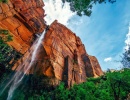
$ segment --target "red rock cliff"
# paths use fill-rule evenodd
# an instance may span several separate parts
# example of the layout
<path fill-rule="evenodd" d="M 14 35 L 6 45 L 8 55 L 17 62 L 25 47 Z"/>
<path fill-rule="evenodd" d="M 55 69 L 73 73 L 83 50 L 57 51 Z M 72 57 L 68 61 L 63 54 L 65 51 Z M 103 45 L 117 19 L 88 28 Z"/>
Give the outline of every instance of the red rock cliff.
<path fill-rule="evenodd" d="M 13 41 L 9 42 L 8 44 L 14 48 L 19 52 L 23 54 L 30 48 L 31 43 L 33 40 L 33 34 L 36 33 L 41 33 L 44 29 L 46 25 L 43 23 L 45 23 L 43 17 L 44 19 L 44 11 L 42 7 L 44 6 L 44 4 L 42 0 L 8 0 L 8 3 L 0 3 L 0 29 L 9 30 L 11 35 L 13 36 Z"/>
<path fill-rule="evenodd" d="M 76 36 L 73 32 L 63 25 L 59 23 L 55 20 L 50 26 L 48 31 L 46 33 L 43 41 L 39 48 L 37 57 L 33 63 L 30 70 L 25 74 L 36 74 L 42 76 L 42 75 L 47 77 L 42 79 L 42 83 L 46 84 L 53 85 L 53 86 L 59 84 L 60 81 L 64 81 L 67 87 L 68 86 L 69 87 L 76 83 L 78 84 L 85 81 L 87 77 L 96 77 L 102 75 L 103 73 L 97 60 L 94 56 L 92 56 L 88 55 L 83 44 L 82 43 L 79 37 Z M 29 66 L 31 60 L 32 53 L 35 47 L 35 45 L 31 46 L 34 41 L 34 34 L 37 33 L 42 33 L 46 26 L 44 19 L 44 12 L 43 8 L 44 4 L 42 0 L 9 0 L 7 4 L 3 3 L 0 3 L 0 29 L 9 30 L 11 35 L 13 36 L 13 41 L 9 42 L 8 44 L 14 48 L 17 51 L 25 55 L 16 63 L 12 69 L 17 71 L 21 71 L 25 72 L 27 66 Z M 20 65 L 22 66 L 19 70 L 18 66 Z M 27 62 L 23 64 L 24 60 L 25 61 Z"/>
<path fill-rule="evenodd" d="M 51 24 L 49 29 L 46 33 L 43 41 L 39 49 L 37 57 L 32 67 L 28 73 L 26 74 L 32 74 L 43 75 L 47 77 L 48 77 L 48 84 L 52 85 L 56 85 L 59 84 L 60 81 L 64 81 L 66 84 L 66 85 L 70 87 L 71 86 L 75 83 L 79 84 L 80 83 L 86 81 L 86 78 L 89 77 L 96 77 L 102 75 L 103 75 L 103 73 L 98 62 L 96 58 L 87 54 L 84 46 L 81 41 L 79 37 L 78 37 L 71 31 L 68 28 L 61 24 L 56 21 Z M 23 73 L 26 68 L 27 67 L 23 66 L 22 69 L 17 69 L 17 67 L 23 60 L 27 59 L 28 56 L 31 56 L 31 52 L 33 51 L 34 47 L 32 47 L 18 63 L 17 62 L 13 68 L 13 70 L 23 70 Z M 30 61 L 30 59 L 29 58 L 26 62 L 26 65 L 29 65 Z M 46 80 L 43 79 L 43 83 L 45 83 Z"/>

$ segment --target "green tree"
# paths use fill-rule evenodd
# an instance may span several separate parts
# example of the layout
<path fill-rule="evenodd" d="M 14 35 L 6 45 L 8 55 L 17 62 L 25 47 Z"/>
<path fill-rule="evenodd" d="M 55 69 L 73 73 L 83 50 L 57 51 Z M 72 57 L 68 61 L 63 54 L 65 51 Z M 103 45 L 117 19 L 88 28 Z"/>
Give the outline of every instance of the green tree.
<path fill-rule="evenodd" d="M 10 52 L 12 49 L 13 48 L 11 48 L 5 43 L 11 41 L 12 41 L 12 37 L 9 33 L 8 30 L 0 30 L 0 63 L 4 62 L 6 59 L 7 55 L 6 54 Z"/>
<path fill-rule="evenodd" d="M 11 41 L 12 41 L 12 36 L 10 35 L 8 30 L 0 30 L 0 79 L 1 81 L 4 77 L 5 79 L 5 76 L 7 76 L 5 72 L 9 72 L 10 68 L 10 64 L 9 63 L 12 57 L 12 55 L 13 55 L 15 51 L 12 49 L 14 48 L 12 48 L 5 43 Z"/>
<path fill-rule="evenodd" d="M 44 88 L 39 91 L 39 89 L 37 88 L 31 90 L 31 88 L 28 88 L 28 85 L 26 85 L 26 88 L 24 84 L 19 87 L 14 94 L 15 94 L 13 98 L 15 100 L 25 100 L 23 99 L 32 100 L 123 100 L 127 99 L 128 92 L 129 94 L 130 92 L 130 69 L 126 69 L 126 68 L 119 71 L 111 72 L 106 73 L 105 75 L 97 78 L 88 78 L 86 82 L 77 85 L 76 83 L 73 87 L 72 87 L 69 89 L 65 88 L 65 87 L 64 83 L 62 83 L 53 90 L 48 90 L 48 91 L 44 89 Z M 0 99 L 3 98 L 5 98 L 1 100 L 5 100 L 6 95 L 4 94 Z M 24 85 L 24 89 L 23 87 Z"/>
<path fill-rule="evenodd" d="M 54 90 L 53 94 L 53 98 L 51 99 L 60 100 L 67 100 L 69 97 L 69 93 L 70 95 L 69 90 L 66 89 L 64 83 L 62 83 Z"/>
<path fill-rule="evenodd" d="M 121 62 L 123 66 L 123 67 L 128 68 L 130 68 L 130 45 L 128 49 L 128 50 L 125 51 L 125 53 L 123 53 L 122 61 Z"/>
<path fill-rule="evenodd" d="M 129 75 L 130 71 L 129 69 L 122 69 L 124 70 L 117 71 L 110 73 L 107 74 L 107 81 L 109 92 L 113 94 L 111 94 L 114 98 L 114 100 L 121 100 L 119 99 L 123 100 L 126 99 L 127 95 L 130 91 L 130 73 Z"/>
<path fill-rule="evenodd" d="M 66 2 L 70 2 L 70 8 L 73 12 L 77 12 L 77 15 L 82 16 L 83 15 L 90 16 L 92 12 L 92 8 L 94 4 L 99 3 L 99 4 L 108 2 L 113 3 L 117 1 L 115 0 L 61 0 L 65 3 Z"/>
<path fill-rule="evenodd" d="M 7 3 L 9 1 L 7 0 L 0 0 L 0 2 Z"/>

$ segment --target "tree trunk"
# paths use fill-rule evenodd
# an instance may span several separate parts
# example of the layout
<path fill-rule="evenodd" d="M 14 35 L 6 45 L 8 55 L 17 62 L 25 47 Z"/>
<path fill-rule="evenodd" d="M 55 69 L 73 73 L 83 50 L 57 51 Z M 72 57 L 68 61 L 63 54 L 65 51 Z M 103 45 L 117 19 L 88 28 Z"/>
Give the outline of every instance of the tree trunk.
<path fill-rule="evenodd" d="M 119 97 L 120 96 L 114 95 L 114 100 L 120 100 Z"/>

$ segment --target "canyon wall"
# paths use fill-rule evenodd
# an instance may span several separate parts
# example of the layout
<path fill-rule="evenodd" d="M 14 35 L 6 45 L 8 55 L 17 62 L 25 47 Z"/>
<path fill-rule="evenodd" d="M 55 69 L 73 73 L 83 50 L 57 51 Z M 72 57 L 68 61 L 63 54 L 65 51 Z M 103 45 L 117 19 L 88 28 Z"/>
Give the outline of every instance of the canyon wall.
<path fill-rule="evenodd" d="M 63 25 L 55 21 L 49 26 L 47 26 L 44 20 L 44 12 L 43 8 L 44 4 L 42 0 L 9 0 L 8 3 L 0 3 L 0 29 L 5 30 L 9 30 L 10 33 L 13 37 L 13 41 L 7 43 L 12 47 L 18 52 L 24 55 L 23 56 L 20 60 L 19 58 L 18 62 L 13 66 L 12 70 L 17 71 L 22 71 L 23 73 L 26 72 L 26 74 L 34 74 L 38 76 L 44 76 L 41 81 L 43 85 L 50 86 L 54 86 L 58 85 L 61 81 L 65 82 L 65 85 L 69 87 L 76 83 L 77 84 L 82 83 L 80 82 L 85 82 L 88 77 L 97 77 L 103 75 L 103 73 L 96 57 L 88 55 L 86 51 L 86 50 L 79 37 L 76 36 L 73 32 Z M 35 59 L 31 68 L 28 72 L 25 71 L 27 66 L 29 66 L 31 59 L 32 53 L 36 45 L 32 45 L 37 37 L 35 37 L 35 34 L 38 34 L 43 32 L 43 30 L 47 27 L 47 30 L 43 41 L 42 42 L 38 51 L 38 54 Z M 22 66 L 19 70 L 18 66 L 20 65 Z M 27 62 L 23 65 L 22 65 L 25 60 Z"/>
<path fill-rule="evenodd" d="M 34 63 L 31 67 L 31 69 L 25 74 L 34 74 L 34 73 L 39 76 L 43 75 L 49 78 L 47 80 L 43 79 L 42 83 L 49 85 L 58 85 L 61 81 L 65 82 L 66 86 L 70 87 L 71 86 L 76 83 L 77 84 L 84 82 L 85 82 L 88 77 L 97 77 L 103 75 L 103 73 L 99 64 L 96 58 L 87 54 L 84 45 L 81 41 L 79 37 L 76 36 L 73 32 L 63 25 L 59 23 L 56 21 L 54 21 L 50 26 L 47 31 L 45 35 L 44 39 L 39 49 L 35 60 L 33 63 Z M 26 68 L 30 63 L 31 60 L 30 60 L 32 53 L 32 52 L 35 47 L 35 44 L 33 48 L 32 46 L 31 49 L 26 53 L 22 59 L 20 59 L 18 63 L 17 62 L 13 68 L 13 70 L 17 70 L 17 71 L 21 70 L 21 71 L 25 72 Z M 17 68 L 24 60 L 28 58 L 29 56 L 29 59 L 27 60 L 25 65 L 20 69 Z"/>
<path fill-rule="evenodd" d="M 9 30 L 10 34 L 13 36 L 13 41 L 7 43 L 11 46 L 16 50 L 22 54 L 24 54 L 30 47 L 34 39 L 34 34 L 37 33 L 42 33 L 46 25 L 45 26 L 44 17 L 44 11 L 42 7 L 44 6 L 44 4 L 42 0 L 8 0 L 8 2 L 6 3 L 0 3 L 0 29 L 3 30 Z"/>

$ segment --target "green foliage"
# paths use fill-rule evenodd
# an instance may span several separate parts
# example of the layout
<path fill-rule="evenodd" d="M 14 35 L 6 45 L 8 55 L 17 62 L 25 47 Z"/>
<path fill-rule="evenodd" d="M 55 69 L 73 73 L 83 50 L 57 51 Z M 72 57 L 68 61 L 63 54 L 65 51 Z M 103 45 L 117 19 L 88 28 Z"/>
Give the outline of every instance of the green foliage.
<path fill-rule="evenodd" d="M 0 63 L 5 63 L 7 55 L 11 50 L 12 52 L 12 48 L 7 45 L 6 42 L 11 41 L 12 41 L 12 37 L 9 33 L 8 30 L 0 30 Z"/>
<path fill-rule="evenodd" d="M 108 2 L 113 3 L 117 1 L 115 0 L 61 0 L 64 2 L 70 2 L 70 7 L 73 12 L 77 12 L 77 15 L 81 16 L 84 15 L 90 16 L 92 12 L 92 8 L 94 4 L 99 3 L 99 4 Z"/>
<path fill-rule="evenodd" d="M 14 95 L 15 94 L 12 98 L 12 100 L 24 100 L 25 98 L 25 96 L 23 92 L 16 90 L 18 91 L 15 91 Z"/>
<path fill-rule="evenodd" d="M 0 42 L 7 42 L 12 41 L 12 36 L 10 35 L 8 30 L 0 30 Z"/>
<path fill-rule="evenodd" d="M 17 89 L 14 94 L 13 100 L 26 100 L 24 99 L 31 100 L 125 100 L 127 97 L 128 93 L 130 93 L 130 69 L 121 69 L 123 70 L 112 72 L 108 72 L 103 76 L 96 78 L 91 78 L 87 79 L 87 81 L 83 83 L 76 85 L 76 84 L 72 87 L 69 89 L 65 88 L 65 87 L 64 83 L 62 83 L 53 90 L 48 90 L 50 91 L 43 89 L 36 88 L 34 89 L 29 89 L 27 85 L 27 87 L 23 89 L 21 85 L 22 90 L 21 88 Z"/>
<path fill-rule="evenodd" d="M 66 89 L 64 83 L 62 83 L 54 90 L 53 95 L 53 99 L 58 100 L 67 100 L 68 99 L 70 94 L 69 90 Z"/>
<path fill-rule="evenodd" d="M 119 100 L 121 97 L 121 99 L 125 99 L 128 93 L 130 93 L 130 76 L 129 72 L 130 74 L 130 69 L 122 69 L 122 70 L 111 73 L 107 73 L 107 77 L 108 77 L 107 81 L 109 88 L 109 90 L 112 94 L 115 100 Z"/>
<path fill-rule="evenodd" d="M 9 2 L 7 1 L 9 0 L 0 0 L 0 2 L 5 3 Z"/>
<path fill-rule="evenodd" d="M 125 53 L 123 53 L 123 55 L 121 63 L 122 63 L 124 68 L 130 68 L 130 45 L 128 49 L 128 50 L 125 51 Z"/>
<path fill-rule="evenodd" d="M 10 35 L 8 30 L 0 30 L 0 80 L 4 79 L 5 75 L 6 77 L 7 75 L 15 61 L 22 55 L 17 52 L 11 47 L 7 44 L 7 42 L 12 41 L 13 37 Z"/>

